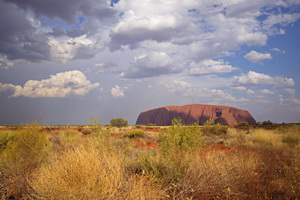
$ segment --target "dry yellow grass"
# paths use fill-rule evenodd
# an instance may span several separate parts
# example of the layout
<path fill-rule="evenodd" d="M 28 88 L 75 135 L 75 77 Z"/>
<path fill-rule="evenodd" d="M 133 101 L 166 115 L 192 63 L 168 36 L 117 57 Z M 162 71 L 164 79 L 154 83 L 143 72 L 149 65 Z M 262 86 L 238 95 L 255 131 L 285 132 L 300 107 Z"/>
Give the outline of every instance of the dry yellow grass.
<path fill-rule="evenodd" d="M 5 196 L 2 198 L 7 198 L 13 196 L 17 199 L 22 199 L 27 194 L 28 188 L 27 180 L 38 166 L 45 162 L 51 150 L 51 145 L 46 136 L 46 133 L 41 131 L 38 126 L 34 125 L 30 125 L 23 129 L 19 129 L 12 134 L 7 141 L 3 140 L 0 143 L 1 148 L 0 151 L 0 195 Z"/>
<path fill-rule="evenodd" d="M 146 133 L 147 140 L 157 140 L 158 148 L 154 150 L 148 149 L 133 148 L 131 144 L 132 140 L 124 136 L 127 130 L 116 135 L 105 131 L 98 134 L 83 135 L 75 130 L 61 130 L 48 133 L 52 146 L 44 133 L 18 130 L 14 133 L 17 137 L 9 138 L 5 134 L 0 141 L 0 173 L 0 199 L 14 198 L 19 199 L 92 199 L 140 200 L 155 199 L 273 199 L 300 199 L 300 193 L 300 159 L 299 138 L 300 130 L 299 126 L 285 126 L 280 129 L 267 130 L 251 128 L 247 129 L 229 128 L 226 133 L 218 134 L 209 134 L 199 137 L 198 127 L 184 127 L 178 125 L 164 131 L 167 135 L 159 134 L 159 136 Z M 202 146 L 204 138 L 207 145 Z M 24 161 L 28 161 L 30 165 L 26 166 Z M 218 144 L 211 147 L 210 144 Z"/>
<path fill-rule="evenodd" d="M 39 199 L 159 199 L 163 193 L 151 178 L 131 176 L 125 173 L 123 155 L 112 152 L 99 151 L 93 147 L 87 148 L 79 147 L 73 150 L 68 150 L 52 159 L 50 163 L 41 167 L 34 175 L 30 183 L 33 190 L 32 195 Z"/>
<path fill-rule="evenodd" d="M 178 184 L 180 187 L 180 191 L 175 195 L 176 199 L 182 199 L 188 197 L 192 199 L 242 199 L 248 191 L 243 191 L 242 187 L 255 181 L 258 176 L 255 172 L 259 161 L 254 155 L 250 153 L 246 155 L 235 153 L 212 152 L 205 154 L 201 153 L 197 155 L 194 155 L 194 160 L 187 169 Z"/>
<path fill-rule="evenodd" d="M 282 135 L 274 132 L 275 131 L 270 130 L 260 129 L 256 129 L 252 131 L 251 136 L 254 142 L 259 143 L 266 145 L 268 145 L 276 147 L 280 147 L 283 145 L 282 140 Z"/>

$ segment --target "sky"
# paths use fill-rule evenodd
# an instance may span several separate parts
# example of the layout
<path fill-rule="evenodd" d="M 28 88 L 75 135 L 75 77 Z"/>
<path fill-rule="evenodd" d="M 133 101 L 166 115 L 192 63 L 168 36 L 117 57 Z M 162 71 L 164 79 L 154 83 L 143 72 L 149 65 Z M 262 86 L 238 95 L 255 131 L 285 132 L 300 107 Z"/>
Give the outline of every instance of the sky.
<path fill-rule="evenodd" d="M 41 1 L 31 0 L 0 0 L 0 124 L 22 124 L 35 121 L 41 124 L 54 125 L 70 125 L 89 124 L 89 117 L 108 124 L 111 119 L 121 117 L 129 121 L 132 126 L 142 111 L 169 105 L 203 104 L 224 105 L 248 110 L 257 121 L 270 120 L 277 123 L 284 123 L 300 122 L 300 0 L 126 0 L 45 0 Z"/>

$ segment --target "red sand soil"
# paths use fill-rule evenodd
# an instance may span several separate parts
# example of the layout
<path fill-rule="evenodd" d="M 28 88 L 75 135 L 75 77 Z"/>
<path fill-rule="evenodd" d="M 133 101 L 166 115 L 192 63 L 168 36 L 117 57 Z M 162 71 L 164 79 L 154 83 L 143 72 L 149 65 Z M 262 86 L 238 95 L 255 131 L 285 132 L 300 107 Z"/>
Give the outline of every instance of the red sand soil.
<path fill-rule="evenodd" d="M 132 139 L 132 140 L 135 144 L 137 149 L 158 149 L 158 147 L 157 142 L 151 139 Z"/>
<path fill-rule="evenodd" d="M 234 147 L 229 147 L 223 144 L 207 144 L 202 148 L 201 152 L 206 153 L 216 153 L 220 152 L 229 153 L 236 151 L 236 148 Z M 155 140 L 147 138 L 148 139 L 140 138 L 138 139 L 132 139 L 132 140 L 135 144 L 136 149 L 155 149 L 157 150 L 159 148 L 157 143 Z"/>

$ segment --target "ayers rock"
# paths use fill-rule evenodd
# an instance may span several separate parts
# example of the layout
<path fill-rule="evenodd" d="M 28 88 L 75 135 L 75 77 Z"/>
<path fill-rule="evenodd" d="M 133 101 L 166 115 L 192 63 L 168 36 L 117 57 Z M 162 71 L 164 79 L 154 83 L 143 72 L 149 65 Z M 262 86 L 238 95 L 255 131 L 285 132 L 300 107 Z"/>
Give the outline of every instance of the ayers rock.
<path fill-rule="evenodd" d="M 226 106 L 221 106 L 201 104 L 190 104 L 192 105 L 176 106 L 169 106 L 157 108 L 142 112 L 138 117 L 136 124 L 142 124 L 146 125 L 150 123 L 154 124 L 158 126 L 166 126 L 171 125 L 172 119 L 177 118 L 181 118 L 183 123 L 186 125 L 189 125 L 198 122 L 198 124 L 203 125 L 205 121 L 211 118 L 215 119 L 215 123 L 220 123 L 224 125 L 237 125 L 244 120 L 250 124 L 256 124 L 255 120 L 248 111 Z"/>

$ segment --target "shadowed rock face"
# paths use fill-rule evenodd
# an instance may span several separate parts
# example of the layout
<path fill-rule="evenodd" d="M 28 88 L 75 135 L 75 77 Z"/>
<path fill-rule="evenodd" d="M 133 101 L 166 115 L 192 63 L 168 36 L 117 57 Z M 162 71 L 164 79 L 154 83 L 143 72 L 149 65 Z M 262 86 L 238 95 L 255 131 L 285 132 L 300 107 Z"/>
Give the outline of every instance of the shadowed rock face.
<path fill-rule="evenodd" d="M 205 121 L 211 118 L 215 119 L 215 123 L 220 123 L 224 125 L 237 125 L 244 120 L 250 124 L 256 124 L 255 120 L 248 111 L 226 106 L 220 106 L 200 104 L 191 104 L 193 105 L 175 106 L 170 106 L 162 107 L 142 112 L 138 117 L 136 124 L 147 124 L 151 123 L 160 126 L 166 126 L 171 125 L 172 119 L 177 118 L 181 118 L 183 123 L 186 125 L 189 125 L 197 122 L 201 125 L 203 125 Z"/>

